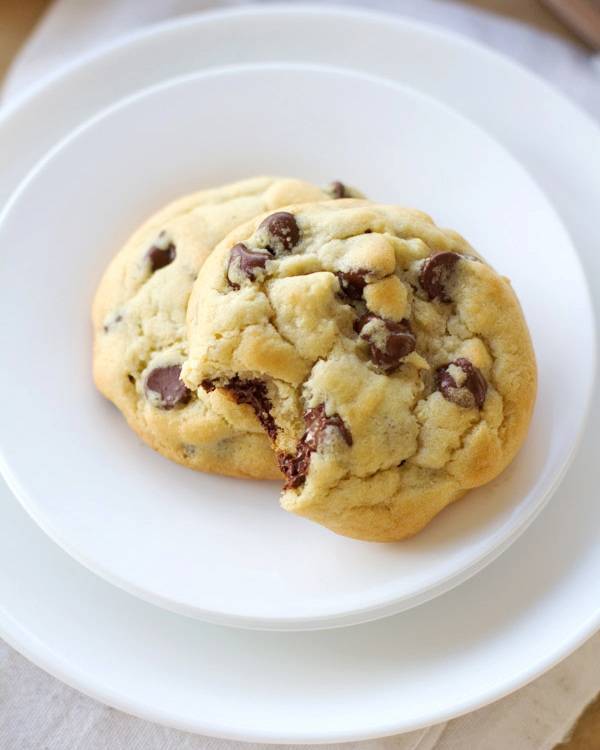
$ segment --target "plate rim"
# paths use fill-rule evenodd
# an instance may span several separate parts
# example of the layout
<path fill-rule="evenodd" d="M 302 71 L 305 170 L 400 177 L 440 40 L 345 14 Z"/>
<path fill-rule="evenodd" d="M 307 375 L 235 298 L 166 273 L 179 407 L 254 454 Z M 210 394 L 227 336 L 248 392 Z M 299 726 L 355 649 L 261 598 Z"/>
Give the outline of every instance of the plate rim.
<path fill-rule="evenodd" d="M 43 648 L 48 653 L 42 654 L 9 632 L 0 619 L 0 636 L 12 647 L 35 665 L 68 686 L 101 703 L 141 719 L 173 729 L 199 735 L 231 741 L 273 744 L 304 744 L 309 745 L 365 741 L 390 737 L 426 729 L 476 711 L 504 698 L 527 685 L 570 656 L 600 629 L 600 623 L 596 621 L 582 625 L 575 639 L 571 641 L 563 653 L 546 662 L 533 672 L 524 670 L 498 692 L 491 689 L 482 694 L 477 704 L 464 702 L 439 713 L 433 722 L 418 721 L 412 725 L 398 728 L 393 722 L 357 735 L 351 731 L 343 735 L 338 732 L 327 735 L 317 733 L 281 735 L 264 732 L 250 735 L 244 730 L 231 731 L 227 725 L 205 723 L 201 726 L 188 720 L 165 713 L 161 714 L 122 692 L 103 687 L 89 685 L 84 676 L 67 668 L 59 657 L 53 663 L 51 650 Z"/>
<path fill-rule="evenodd" d="M 268 4 L 258 4 L 252 1 L 246 5 L 196 11 L 155 22 L 121 33 L 114 38 L 99 43 L 90 49 L 58 65 L 47 73 L 41 75 L 21 92 L 12 95 L 8 102 L 0 102 L 0 124 L 23 104 L 43 90 L 48 91 L 54 83 L 59 83 L 71 73 L 120 49 L 165 33 L 196 24 L 203 25 L 212 21 L 225 20 L 229 17 L 237 17 L 281 14 L 285 15 L 304 14 L 342 16 L 399 26 L 409 26 L 429 35 L 433 35 L 494 59 L 496 63 L 518 72 L 545 89 L 547 93 L 560 99 L 563 104 L 581 117 L 600 134 L 600 125 L 592 115 L 540 75 L 520 62 L 479 41 L 439 24 L 378 9 L 330 4 L 322 5 L 304 0 L 292 4 L 291 0 L 277 0 Z"/>
<path fill-rule="evenodd" d="M 478 703 L 472 703 L 462 709 L 462 713 L 474 710 L 517 689 L 549 669 L 587 640 L 600 626 L 600 606 L 596 613 L 581 624 L 570 638 L 564 639 L 548 658 L 539 660 L 534 667 L 524 671 L 510 684 L 506 683 L 504 689 L 484 698 Z M 586 121 L 588 128 L 590 124 L 598 138 L 600 133 L 597 123 L 589 115 L 538 76 L 512 60 L 478 43 L 465 40 L 453 32 L 444 32 L 444 36 L 478 49 L 479 53 L 489 57 L 496 57 L 506 66 L 518 70 L 538 86 L 542 86 L 556 99 L 560 100 L 563 107 L 567 107 L 580 120 Z M 11 637 L 17 630 L 22 633 L 26 630 L 11 617 L 9 613 L 5 613 L 5 623 L 0 617 L 0 629 L 4 638 L 22 652 L 29 650 L 20 639 Z M 34 639 L 29 658 L 47 671 L 84 692 L 104 701 L 99 691 L 88 690 L 77 685 L 74 679 L 61 677 L 60 657 L 58 667 L 46 666 L 35 658 L 35 646 L 44 646 Z M 421 27 L 428 34 L 434 32 L 439 33 L 435 26 L 409 19 L 400 19 L 390 14 L 369 12 L 368 16 L 375 16 L 389 25 Z M 373 732 L 353 735 L 344 739 L 365 739 L 420 728 L 416 727 L 399 727 L 397 725 L 381 733 Z M 171 726 L 186 727 L 175 722 L 158 719 L 156 713 L 147 714 L 145 710 L 128 709 L 125 705 L 110 701 L 108 703 L 154 721 L 160 720 Z M 288 741 L 323 742 L 322 735 L 311 739 L 300 739 L 296 736 L 289 740 L 274 739 L 264 740 L 269 742 Z M 247 736 L 236 735 L 229 732 L 222 732 L 216 736 L 248 740 Z M 336 13 L 352 16 L 362 15 L 353 10 L 336 9 Z M 165 23 L 163 23 L 150 27 L 153 33 Z M 207 731 L 194 726 L 191 731 L 198 732 Z M 460 712 L 456 711 L 445 718 L 457 716 Z M 14 631 L 9 630 L 10 624 L 17 625 Z M 433 722 L 444 720 L 440 714 Z M 293 10 L 302 11 L 302 6 L 296 6 Z M 336 741 L 337 735 L 325 741 Z M 144 29 L 144 36 L 148 34 L 149 29 Z M 277 6 L 270 6 L 269 10 L 274 10 Z M 0 113 L 0 122 L 4 119 Z M 0 613 L 4 611 L 0 606 Z"/>
<path fill-rule="evenodd" d="M 11 490 L 32 519 L 55 543 L 86 568 L 116 586 L 157 606 L 179 614 L 219 625 L 260 630 L 287 631 L 319 630 L 360 624 L 396 614 L 426 602 L 458 586 L 492 562 L 520 537 L 548 503 L 572 462 L 584 431 L 590 410 L 596 364 L 596 341 L 595 318 L 589 289 L 583 267 L 567 227 L 539 184 L 524 165 L 500 142 L 484 128 L 447 104 L 404 83 L 368 73 L 329 65 L 295 62 L 258 62 L 232 64 L 207 68 L 172 77 L 139 89 L 103 108 L 71 130 L 42 156 L 19 183 L 0 211 L 0 228 L 31 185 L 58 156 L 81 136 L 94 130 L 96 126 L 142 101 L 187 84 L 231 75 L 272 71 L 335 75 L 348 80 L 357 79 L 424 102 L 475 133 L 517 170 L 562 232 L 566 252 L 571 252 L 579 283 L 585 294 L 582 327 L 592 343 L 586 353 L 590 364 L 584 370 L 587 380 L 579 407 L 579 423 L 574 429 L 572 444 L 562 452 L 559 468 L 552 467 L 553 474 L 540 486 L 532 488 L 528 506 L 517 505 L 500 529 L 486 537 L 485 548 L 466 561 L 461 560 L 451 571 L 417 591 L 406 593 L 380 592 L 379 597 L 352 607 L 320 608 L 316 614 L 281 614 L 269 616 L 259 611 L 241 612 L 235 609 L 216 609 L 173 598 L 144 586 L 142 581 L 133 581 L 120 571 L 108 566 L 106 560 L 88 552 L 49 516 L 43 502 L 30 493 L 12 467 L 6 455 L 7 436 L 0 440 L 0 471 Z"/>

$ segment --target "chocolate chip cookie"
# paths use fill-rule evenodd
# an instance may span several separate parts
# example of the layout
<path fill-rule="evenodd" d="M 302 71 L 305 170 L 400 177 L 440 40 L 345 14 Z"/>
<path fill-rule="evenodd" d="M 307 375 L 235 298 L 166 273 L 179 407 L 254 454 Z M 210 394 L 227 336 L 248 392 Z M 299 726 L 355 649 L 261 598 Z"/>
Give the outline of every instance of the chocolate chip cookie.
<path fill-rule="evenodd" d="M 180 378 L 181 367 L 187 355 L 185 316 L 190 292 L 200 268 L 215 245 L 236 226 L 265 211 L 273 211 L 283 204 L 336 198 L 336 191 L 329 188 L 324 191 L 299 180 L 264 177 L 247 180 L 190 195 L 172 203 L 147 221 L 131 238 L 110 264 L 98 288 L 93 307 L 94 341 L 94 376 L 98 389 L 123 412 L 129 424 L 143 440 L 167 457 L 195 469 L 239 476 L 273 478 L 281 476 L 269 441 L 250 406 L 237 406 L 219 390 L 212 393 L 190 391 Z"/>
<path fill-rule="evenodd" d="M 470 489 L 490 481 L 511 461 L 526 436 L 536 392 L 536 364 L 530 338 L 521 308 L 508 280 L 499 275 L 455 232 L 438 228 L 426 213 L 352 199 L 287 207 L 264 215 L 235 230 L 217 248 L 202 269 L 188 305 L 189 356 L 182 369 L 183 382 L 195 394 L 221 394 L 222 399 L 251 408 L 274 446 L 286 484 L 280 501 L 285 509 L 318 522 L 339 533 L 365 540 L 394 541 L 416 533 L 446 506 Z"/>

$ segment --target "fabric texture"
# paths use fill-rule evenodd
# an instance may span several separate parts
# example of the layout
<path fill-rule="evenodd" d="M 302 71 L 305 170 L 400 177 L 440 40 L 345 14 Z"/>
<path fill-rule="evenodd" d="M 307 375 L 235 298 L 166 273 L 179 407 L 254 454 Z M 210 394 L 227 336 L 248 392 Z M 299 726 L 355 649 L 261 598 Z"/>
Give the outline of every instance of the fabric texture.
<path fill-rule="evenodd" d="M 0 747 L 15 750 L 62 750 L 242 750 L 256 746 L 187 734 L 137 719 L 105 706 L 77 692 L 35 667 L 6 644 L 0 641 Z M 513 750 L 548 750 L 561 741 L 587 703 L 600 691 L 600 633 L 576 652 L 545 675 L 519 691 L 483 709 L 435 727 L 390 738 L 340 746 L 360 750 L 462 750 L 470 747 L 487 750 L 509 747 Z M 133 29 L 174 17 L 220 7 L 245 5 L 245 0 L 215 2 L 204 0 L 55 0 L 14 64 L 5 81 L 3 96 L 5 101 L 81 53 Z M 436 0 L 350 0 L 341 4 L 389 11 L 450 28 L 506 53 L 546 78 L 594 115 L 600 119 L 600 58 L 521 24 L 448 1 Z"/>

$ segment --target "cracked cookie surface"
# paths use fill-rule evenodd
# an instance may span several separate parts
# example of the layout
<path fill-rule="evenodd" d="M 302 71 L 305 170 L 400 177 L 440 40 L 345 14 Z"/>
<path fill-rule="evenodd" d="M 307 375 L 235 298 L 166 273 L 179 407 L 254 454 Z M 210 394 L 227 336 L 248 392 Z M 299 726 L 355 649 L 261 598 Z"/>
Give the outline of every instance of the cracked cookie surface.
<path fill-rule="evenodd" d="M 249 406 L 238 406 L 219 391 L 194 393 L 185 386 L 180 377 L 181 366 L 187 355 L 186 309 L 194 281 L 200 268 L 216 244 L 234 228 L 260 213 L 273 210 L 286 203 L 320 200 L 336 196 L 333 188 L 323 191 L 305 182 L 283 178 L 259 177 L 188 195 L 169 205 L 149 219 L 132 237 L 112 261 L 101 280 L 93 305 L 94 345 L 94 378 L 99 390 L 122 411 L 129 424 L 145 442 L 167 457 L 195 469 L 238 476 L 277 478 L 281 476 L 269 441 Z"/>
<path fill-rule="evenodd" d="M 215 250 L 196 281 L 188 309 L 189 356 L 182 370 L 183 381 L 193 392 L 221 393 L 233 403 L 243 403 L 253 408 L 274 445 L 286 482 L 281 501 L 284 508 L 351 537 L 378 541 L 397 540 L 418 532 L 442 509 L 472 488 L 490 481 L 510 462 L 526 436 L 536 392 L 536 366 L 530 338 L 519 303 L 508 281 L 493 270 L 456 232 L 439 229 L 425 213 L 353 199 L 291 207 L 259 217 L 232 232 Z"/>

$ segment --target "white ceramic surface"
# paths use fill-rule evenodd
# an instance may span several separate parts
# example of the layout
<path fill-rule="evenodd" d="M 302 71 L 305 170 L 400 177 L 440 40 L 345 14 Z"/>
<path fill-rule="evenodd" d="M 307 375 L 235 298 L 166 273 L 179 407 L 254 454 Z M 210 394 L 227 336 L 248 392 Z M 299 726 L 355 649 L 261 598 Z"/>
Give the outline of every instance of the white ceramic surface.
<path fill-rule="evenodd" d="M 571 651 L 600 626 L 600 564 L 597 442 L 600 402 L 595 397 L 593 413 L 576 460 L 554 498 L 535 523 L 499 560 L 463 586 L 421 607 L 377 623 L 330 632 L 303 634 L 269 634 L 212 627 L 156 609 L 112 588 L 73 562 L 41 533 L 4 489 L 0 504 L 0 633 L 43 668 L 103 701 L 145 717 L 194 731 L 254 741 L 307 742 L 348 740 L 406 731 L 471 710 L 524 684 Z M 346 39 L 353 41 L 353 60 L 371 70 L 408 80 L 456 104 L 490 129 L 526 163 L 558 205 L 580 252 L 599 301 L 600 258 L 596 247 L 596 210 L 600 202 L 600 133 L 590 120 L 541 82 L 493 53 L 422 26 L 367 14 L 323 12 L 316 28 L 312 11 L 265 11 L 216 16 L 175 24 L 143 34 L 73 70 L 26 98 L 0 122 L 3 170 L 0 174 L 0 195 L 5 196 L 44 146 L 74 124 L 73 116 L 88 115 L 111 99 L 103 81 L 116 81 L 122 93 L 165 75 L 206 63 L 267 56 L 280 59 L 288 48 L 299 55 L 298 34 L 309 59 L 329 60 Z M 418 49 L 434 50 L 422 66 L 411 65 Z M 494 91 L 493 99 L 467 95 L 483 85 Z M 534 122 L 543 111 L 545 128 L 523 128 L 523 122 Z M 44 116 L 44 131 L 35 126 Z M 452 65 L 453 77 L 443 74 Z"/>
<path fill-rule="evenodd" d="M 195 74 L 132 97 L 86 124 L 50 153 L 21 186 L 0 217 L 0 245 L 14 250 L 0 257 L 0 319 L 20 310 L 6 333 L 0 369 L 0 392 L 11 394 L 0 429 L 0 450 L 5 477 L 34 519 L 71 554 L 110 581 L 159 605 L 213 622 L 276 629 L 314 628 L 359 622 L 413 606 L 472 574 L 525 528 L 554 489 L 577 440 L 589 398 L 593 365 L 591 312 L 580 266 L 564 229 L 538 189 L 508 153 L 472 124 L 434 101 L 395 84 L 352 73 L 295 66 L 249 66 Z M 442 224 L 460 229 L 491 263 L 510 276 L 524 304 L 541 370 L 538 406 L 526 446 L 515 463 L 499 479 L 445 511 L 423 534 L 401 545 L 373 545 L 345 539 L 281 511 L 277 505 L 278 485 L 210 476 L 171 465 L 139 442 L 116 411 L 95 392 L 90 377 L 89 306 L 99 276 L 116 249 L 146 216 L 179 194 L 253 174 L 296 174 L 322 184 L 337 176 L 358 186 L 375 199 L 425 208 Z M 583 353 L 579 367 L 561 375 L 562 363 L 556 356 L 556 341 L 575 336 L 573 342 Z M 267 101 L 275 126 L 262 129 L 243 125 L 261 119 Z M 557 259 L 556 271 L 539 273 L 549 253 Z M 32 433 L 44 451 L 31 451 Z M 571 283 L 563 286 L 565 267 Z"/>

